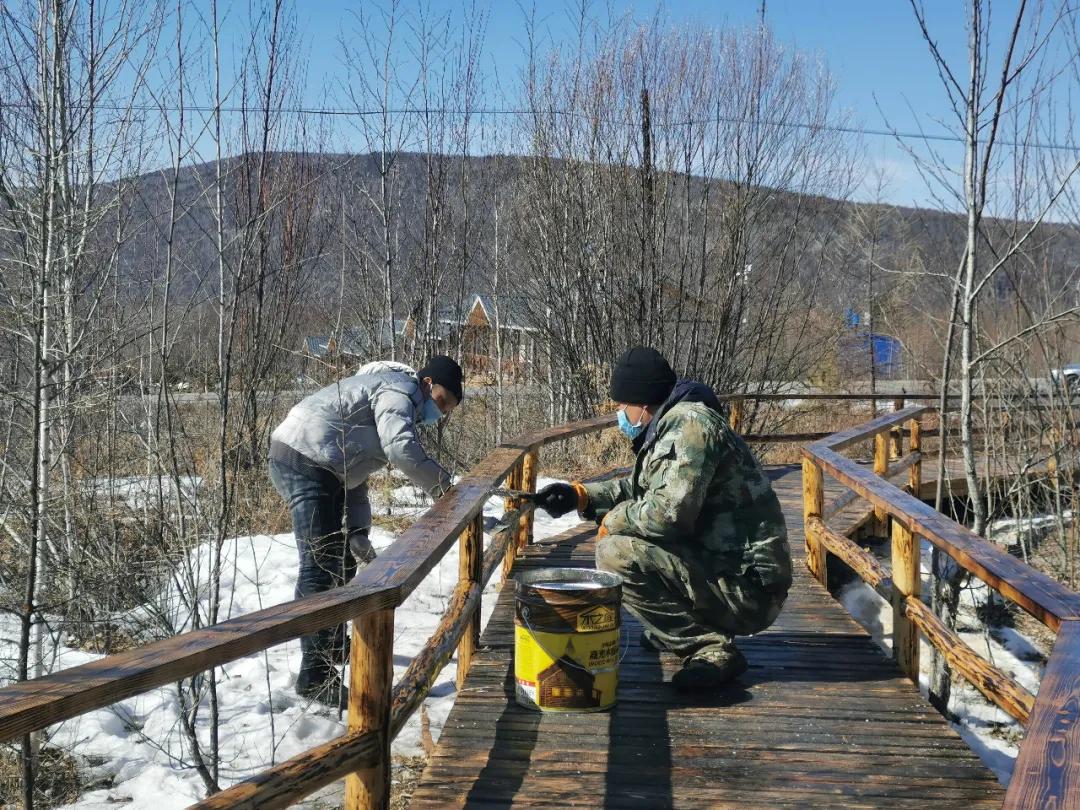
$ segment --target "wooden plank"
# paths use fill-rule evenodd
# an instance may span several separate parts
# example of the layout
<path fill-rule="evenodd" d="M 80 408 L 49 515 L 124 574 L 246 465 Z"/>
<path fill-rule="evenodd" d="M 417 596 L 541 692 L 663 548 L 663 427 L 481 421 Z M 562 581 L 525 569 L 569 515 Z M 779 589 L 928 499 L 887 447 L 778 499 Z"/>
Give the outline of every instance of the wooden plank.
<path fill-rule="evenodd" d="M 736 433 L 740 433 L 743 425 L 744 399 L 736 397 L 729 400 L 729 425 L 732 431 Z"/>
<path fill-rule="evenodd" d="M 578 436 L 600 431 L 615 426 L 616 422 L 616 415 L 612 413 L 531 432 L 503 443 L 502 447 L 531 451 L 543 446 Z"/>
<path fill-rule="evenodd" d="M 887 441 L 889 435 L 887 431 L 880 431 L 874 435 L 874 446 L 873 469 L 875 476 L 884 479 L 888 479 L 889 461 L 888 446 Z M 876 535 L 885 535 L 886 531 L 887 511 L 883 508 L 875 506 Z"/>
<path fill-rule="evenodd" d="M 747 392 L 718 394 L 718 399 L 723 402 L 738 398 L 747 400 L 764 402 L 775 401 L 806 400 L 806 401 L 867 402 L 894 397 L 892 392 L 863 393 L 841 392 L 810 392 L 794 394 L 745 391 Z M 908 400 L 933 402 L 938 400 L 940 395 L 936 393 L 924 392 L 901 392 L 904 398 Z M 959 395 L 948 395 L 948 399 L 959 399 Z"/>
<path fill-rule="evenodd" d="M 822 519 L 828 519 L 838 514 L 860 498 L 859 494 L 856 491 L 848 489 L 841 495 L 823 506 Z"/>
<path fill-rule="evenodd" d="M 469 522 L 481 512 L 490 495 L 491 490 L 500 484 L 521 458 L 521 451 L 511 447 L 500 447 L 493 451 L 464 478 L 439 499 L 431 508 L 399 536 L 395 542 L 364 570 L 365 575 L 371 568 L 385 584 L 399 587 L 402 599 L 413 591 L 442 558 Z"/>
<path fill-rule="evenodd" d="M 510 574 L 518 549 L 517 539 L 519 535 L 520 519 L 515 525 L 514 531 L 509 534 L 509 542 L 505 549 L 504 555 L 502 559 L 502 577 L 504 581 L 509 578 Z M 523 473 L 523 458 L 512 470 L 507 480 L 508 487 L 512 490 L 518 490 L 522 489 Z M 504 502 L 504 510 L 508 513 L 520 513 L 522 502 L 520 498 L 507 498 Z"/>
<path fill-rule="evenodd" d="M 428 694 L 439 674 L 453 656 L 456 645 L 473 626 L 481 604 L 482 586 L 478 583 L 460 583 L 452 595 L 440 624 L 420 653 L 411 662 L 392 692 L 389 727 L 389 739 L 395 738 L 408 719 Z M 460 672 L 462 665 L 459 657 L 458 667 Z M 459 682 L 458 689 L 463 687 Z"/>
<path fill-rule="evenodd" d="M 886 808 L 940 806 L 998 806 L 1004 792 L 994 777 L 892 662 L 801 565 L 783 611 L 772 628 L 738 642 L 751 666 L 735 685 L 708 695 L 681 695 L 666 684 L 681 662 L 673 656 L 647 651 L 636 644 L 641 625 L 624 611 L 627 648 L 620 666 L 619 702 L 611 712 L 596 714 L 540 714 L 515 705 L 512 679 L 513 593 L 505 588 L 485 629 L 482 648 L 447 720 L 437 748 L 412 799 L 413 810 L 435 807 L 770 807 L 840 806 Z M 514 567 L 525 569 L 555 565 L 592 566 L 596 527 L 581 526 L 522 551 Z M 774 480 L 794 543 L 803 531 L 804 482 L 797 467 Z"/>
<path fill-rule="evenodd" d="M 390 738 L 389 731 L 391 688 L 393 676 L 393 633 L 394 611 L 384 610 L 363 616 L 354 622 L 351 637 L 351 655 L 348 709 L 348 730 L 350 735 L 359 735 L 369 732 L 377 733 L 380 744 L 379 757 L 347 774 L 345 787 L 345 810 L 370 810 L 389 807 L 390 794 Z"/>
<path fill-rule="evenodd" d="M 858 546 L 852 540 L 837 533 L 824 524 L 820 518 L 812 517 L 808 522 L 808 526 L 832 554 L 838 557 L 862 579 L 886 599 L 891 599 L 892 588 L 890 575 L 873 555 Z"/>
<path fill-rule="evenodd" d="M 496 570 L 500 568 L 507 556 L 512 541 L 516 536 L 517 527 L 523 513 L 532 511 L 533 507 L 532 503 L 524 503 L 520 509 L 505 513 L 502 517 L 503 527 L 494 533 L 483 556 L 482 564 L 481 583 L 486 586 Z"/>
<path fill-rule="evenodd" d="M 854 401 L 867 402 L 893 398 L 924 402 L 937 402 L 941 394 L 934 392 L 916 392 L 879 390 L 872 394 L 868 392 L 819 392 L 787 393 L 759 392 L 747 390 L 740 392 L 718 393 L 717 397 L 722 402 L 737 398 L 754 401 L 789 401 L 793 400 L 818 401 Z M 1057 395 L 1043 392 L 1035 392 L 1028 395 L 1008 398 L 1008 403 L 1025 402 L 1035 402 Z M 989 398 L 980 394 L 972 394 L 973 401 L 997 403 L 1002 401 L 1000 396 L 992 394 Z M 952 402 L 961 399 L 961 394 L 947 394 L 946 398 Z M 1080 402 L 1073 400 L 1071 404 L 1076 407 Z"/>
<path fill-rule="evenodd" d="M 400 598 L 396 587 L 369 584 L 376 578 L 364 571 L 350 585 L 238 617 L 202 630 L 159 641 L 40 678 L 0 688 L 0 741 L 15 739 L 33 731 L 193 675 L 322 628 L 346 622 L 357 615 L 397 605 Z"/>
<path fill-rule="evenodd" d="M 482 514 L 474 518 L 460 538 L 459 545 L 459 588 L 469 592 L 475 590 L 479 593 L 481 586 L 483 559 L 483 518 Z M 473 609 L 467 612 L 458 647 L 458 665 L 456 683 L 459 689 L 467 674 L 480 638 L 480 621 L 479 610 Z"/>
<path fill-rule="evenodd" d="M 904 614 L 946 658 L 953 669 L 973 685 L 989 700 L 1023 724 L 1027 724 L 1035 699 L 1031 693 L 999 669 L 988 662 L 943 623 L 932 610 L 915 597 L 905 599 L 903 606 Z"/>
<path fill-rule="evenodd" d="M 823 509 L 823 477 L 821 467 L 808 458 L 803 460 L 803 512 L 804 522 L 807 528 L 804 535 L 807 566 L 815 578 L 824 585 L 827 585 L 827 561 L 824 549 L 812 530 L 811 519 L 821 516 Z"/>
<path fill-rule="evenodd" d="M 1007 810 L 1075 810 L 1080 807 L 1080 621 L 1070 620 L 1062 623 L 1054 648 L 1045 670 L 1003 806 Z"/>
<path fill-rule="evenodd" d="M 895 462 L 888 465 L 886 473 L 884 477 L 888 479 L 894 478 L 904 472 L 909 471 L 918 465 L 924 460 L 920 451 L 913 451 Z"/>
<path fill-rule="evenodd" d="M 890 436 L 890 449 L 889 454 L 891 459 L 900 459 L 903 455 L 903 429 L 899 424 L 892 429 Z M 905 398 L 899 397 L 893 401 L 893 410 L 897 412 L 902 411 L 905 406 Z"/>
<path fill-rule="evenodd" d="M 258 810 L 290 807 L 305 796 L 342 778 L 359 767 L 373 764 L 382 753 L 381 735 L 375 731 L 336 738 L 262 772 L 253 777 L 192 805 L 190 810 L 224 810 L 228 808 L 243 808 L 247 810 Z"/>
<path fill-rule="evenodd" d="M 833 434 L 827 439 L 804 448 L 804 453 L 813 455 L 818 448 L 822 447 L 833 450 L 840 450 L 855 444 L 872 439 L 877 434 L 883 430 L 887 430 L 932 410 L 929 406 L 910 406 L 900 411 L 883 415 L 860 425 Z"/>
<path fill-rule="evenodd" d="M 893 656 L 902 671 L 917 684 L 919 677 L 919 639 L 916 627 L 909 619 L 904 607 L 909 597 L 917 601 L 919 597 L 921 576 L 919 545 L 911 531 L 900 521 L 893 519 L 891 529 L 892 601 L 893 623 Z"/>
<path fill-rule="evenodd" d="M 911 420 L 908 424 L 910 438 L 909 445 L 910 455 L 918 460 L 910 467 L 909 474 L 908 492 L 918 498 L 922 488 L 922 424 L 920 419 L 916 418 Z"/>
<path fill-rule="evenodd" d="M 933 544 L 945 551 L 963 567 L 1016 603 L 1055 631 L 1062 620 L 1080 617 L 1080 596 L 1054 580 L 1011 556 L 902 490 L 864 470 L 859 465 L 820 445 L 814 445 L 804 451 L 811 458 L 820 463 L 828 474 L 856 491 L 874 506 L 884 509 L 901 520 L 915 533 L 925 537 Z"/>
<path fill-rule="evenodd" d="M 539 465 L 539 459 L 537 450 L 531 450 L 525 456 L 522 462 L 521 473 L 521 489 L 527 492 L 535 492 Z M 532 543 L 533 531 L 533 513 L 530 509 L 524 516 L 519 526 L 516 548 L 520 550 Z"/>

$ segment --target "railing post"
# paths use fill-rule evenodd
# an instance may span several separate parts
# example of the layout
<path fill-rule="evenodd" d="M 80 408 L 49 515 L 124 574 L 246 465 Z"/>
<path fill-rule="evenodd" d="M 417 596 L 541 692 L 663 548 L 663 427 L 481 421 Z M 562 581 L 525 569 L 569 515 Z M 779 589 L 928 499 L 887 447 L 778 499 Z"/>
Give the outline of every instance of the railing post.
<path fill-rule="evenodd" d="M 889 457 L 889 431 L 885 430 L 874 434 L 874 451 L 873 472 L 880 478 L 886 478 L 888 473 Z M 876 507 L 874 511 L 877 534 L 883 537 L 887 529 L 886 520 L 887 516 L 884 508 Z"/>
<path fill-rule="evenodd" d="M 350 733 L 377 731 L 380 735 L 381 754 L 376 765 L 350 773 L 346 778 L 345 805 L 347 810 L 372 810 L 389 807 L 390 793 L 390 743 L 389 726 L 392 682 L 393 678 L 393 636 L 394 610 L 389 609 L 371 612 L 354 620 L 351 637 L 351 657 L 348 704 L 348 729 Z"/>
<path fill-rule="evenodd" d="M 907 595 L 918 599 L 920 591 L 920 557 L 917 539 L 910 529 L 894 517 L 892 521 L 891 541 L 893 630 L 893 656 L 903 672 L 917 684 L 919 675 L 919 643 L 917 626 L 905 615 L 904 604 Z"/>
<path fill-rule="evenodd" d="M 520 489 L 527 492 L 535 492 L 538 472 L 539 450 L 534 448 L 530 450 L 522 461 Z M 516 544 L 518 552 L 533 542 L 533 522 L 534 514 L 531 512 L 519 522 L 518 534 Z"/>
<path fill-rule="evenodd" d="M 729 423 L 731 430 L 737 434 L 741 432 L 743 417 L 744 400 L 741 398 L 735 398 L 730 400 L 729 409 Z"/>
<path fill-rule="evenodd" d="M 894 460 L 903 457 L 903 430 L 902 425 L 898 425 L 892 430 L 891 437 L 890 457 Z M 895 399 L 893 404 L 894 412 L 900 412 L 905 406 L 905 399 L 901 397 Z"/>
<path fill-rule="evenodd" d="M 483 518 L 482 513 L 476 516 L 459 538 L 459 584 L 479 584 L 482 577 L 483 547 Z M 471 665 L 473 656 L 479 645 L 481 609 L 478 605 L 465 628 L 458 646 L 456 681 L 457 690 L 461 690 Z"/>
<path fill-rule="evenodd" d="M 909 467 L 909 490 L 915 498 L 921 498 L 922 480 L 922 463 L 921 458 Z M 922 424 L 920 418 L 914 418 L 908 424 L 910 434 L 909 443 L 909 453 L 921 453 L 922 448 L 921 435 Z"/>
<path fill-rule="evenodd" d="M 827 587 L 826 552 L 823 544 L 811 529 L 810 522 L 812 517 L 820 518 L 824 508 L 823 474 L 821 467 L 811 459 L 803 458 L 803 489 L 804 537 L 808 568 L 817 580 Z"/>
<path fill-rule="evenodd" d="M 509 577 L 517 552 L 517 536 L 513 541 L 507 544 L 506 553 L 503 560 L 502 575 L 504 581 Z M 522 489 L 523 467 L 523 460 L 512 469 L 506 480 L 507 489 L 518 490 Z M 504 510 L 511 511 L 518 507 L 517 499 L 507 498 L 504 503 Z"/>

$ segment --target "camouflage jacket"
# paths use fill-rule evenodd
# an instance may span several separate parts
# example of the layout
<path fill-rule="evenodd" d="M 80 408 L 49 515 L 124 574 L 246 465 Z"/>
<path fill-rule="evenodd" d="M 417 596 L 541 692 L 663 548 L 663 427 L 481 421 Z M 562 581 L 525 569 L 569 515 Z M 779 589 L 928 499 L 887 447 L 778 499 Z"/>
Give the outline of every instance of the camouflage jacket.
<path fill-rule="evenodd" d="M 734 573 L 757 577 L 768 591 L 786 591 L 791 585 L 792 568 L 785 523 L 780 503 L 758 461 L 743 440 L 731 431 L 721 413 L 700 402 L 677 402 L 657 415 L 658 423 L 639 452 L 630 477 L 585 485 L 589 500 L 585 515 L 602 521 L 608 533 L 634 536 L 665 546 L 689 546 L 718 575 Z"/>

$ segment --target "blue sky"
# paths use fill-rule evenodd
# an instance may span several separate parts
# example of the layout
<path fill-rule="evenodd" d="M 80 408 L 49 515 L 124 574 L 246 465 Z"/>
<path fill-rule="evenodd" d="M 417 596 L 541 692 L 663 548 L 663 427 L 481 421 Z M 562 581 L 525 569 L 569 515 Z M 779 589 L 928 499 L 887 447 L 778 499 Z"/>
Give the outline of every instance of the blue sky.
<path fill-rule="evenodd" d="M 908 0 L 766 0 L 766 19 L 779 38 L 825 61 L 836 79 L 838 107 L 851 112 L 855 124 L 866 128 L 941 133 L 952 125 L 944 92 Z M 305 107 L 340 106 L 342 64 L 338 42 L 342 34 L 356 30 L 355 12 L 378 13 L 378 5 L 350 0 L 297 0 L 297 24 L 305 55 L 306 84 L 303 92 Z M 502 87 L 512 87 L 524 62 L 525 0 L 477 0 L 476 7 L 488 14 L 483 69 L 490 76 L 498 75 Z M 889 135 L 866 135 L 864 145 L 869 164 L 883 169 L 886 179 L 885 199 L 900 204 L 933 204 L 911 158 Z M 664 20 L 675 26 L 745 27 L 758 24 L 761 0 L 673 0 L 662 5 Z M 929 24 L 947 58 L 963 69 L 966 59 L 965 3 L 961 0 L 928 0 Z M 573 31 L 572 10 L 577 3 L 536 0 L 541 35 L 547 45 L 560 46 Z M 592 12 L 598 16 L 631 14 L 645 21 L 657 11 L 656 2 L 626 1 L 592 4 Z M 445 0 L 400 0 L 409 13 L 422 3 L 434 18 L 462 19 L 467 4 Z M 992 7 L 999 32 L 1008 22 L 1017 0 L 999 0 Z M 935 148 L 958 166 L 963 161 L 959 146 L 935 144 Z M 339 147 L 350 148 L 345 127 L 336 127 Z M 232 10 L 234 24 L 246 2 L 239 0 Z M 863 200 L 875 196 L 868 186 L 857 193 Z M 907 141 L 913 148 L 922 149 L 917 139 Z"/>

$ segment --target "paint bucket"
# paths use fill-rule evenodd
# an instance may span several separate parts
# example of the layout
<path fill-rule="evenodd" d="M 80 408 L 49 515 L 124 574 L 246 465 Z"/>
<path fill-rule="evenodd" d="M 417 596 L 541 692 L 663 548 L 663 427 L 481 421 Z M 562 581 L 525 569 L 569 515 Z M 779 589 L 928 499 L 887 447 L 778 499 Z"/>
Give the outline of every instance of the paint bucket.
<path fill-rule="evenodd" d="M 571 568 L 550 568 L 523 572 L 516 578 L 515 643 L 516 696 L 518 704 L 547 712 L 589 712 L 607 710 L 615 704 L 618 679 L 621 591 L 622 579 L 617 575 L 593 569 Z"/>

